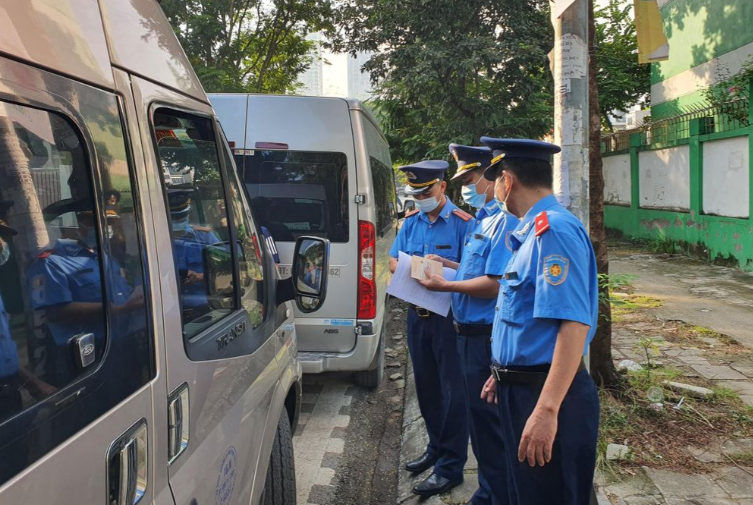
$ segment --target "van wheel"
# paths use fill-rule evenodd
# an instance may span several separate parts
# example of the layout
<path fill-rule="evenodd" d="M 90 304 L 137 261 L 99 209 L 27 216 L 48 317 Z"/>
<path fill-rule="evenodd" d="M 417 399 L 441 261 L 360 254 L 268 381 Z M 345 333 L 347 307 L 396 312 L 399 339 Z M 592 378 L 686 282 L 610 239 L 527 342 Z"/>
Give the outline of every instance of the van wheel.
<path fill-rule="evenodd" d="M 264 505 L 296 505 L 296 484 L 294 458 L 291 429 L 287 413 L 284 409 L 279 420 L 273 445 L 263 494 L 261 502 Z"/>
<path fill-rule="evenodd" d="M 376 389 L 382 381 L 384 374 L 386 338 L 386 316 L 384 316 L 379 346 L 371 363 L 368 370 L 355 372 L 354 377 L 355 383 L 360 386 L 369 388 Z"/>

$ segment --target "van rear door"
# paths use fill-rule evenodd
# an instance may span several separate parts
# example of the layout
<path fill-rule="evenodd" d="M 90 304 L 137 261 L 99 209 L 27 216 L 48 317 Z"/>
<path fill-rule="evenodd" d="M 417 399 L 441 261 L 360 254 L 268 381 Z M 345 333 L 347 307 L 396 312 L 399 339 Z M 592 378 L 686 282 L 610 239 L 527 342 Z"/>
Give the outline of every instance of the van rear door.
<path fill-rule="evenodd" d="M 280 254 L 282 275 L 289 275 L 295 241 L 300 235 L 313 235 L 329 239 L 331 243 L 328 296 L 314 318 L 296 311 L 296 327 L 300 351 L 332 352 L 344 353 L 354 348 L 356 336 L 358 241 L 357 186 L 352 128 L 347 101 L 338 99 L 249 95 L 248 102 L 245 143 L 239 150 L 236 143 L 235 158 L 258 220 L 273 234 Z"/>

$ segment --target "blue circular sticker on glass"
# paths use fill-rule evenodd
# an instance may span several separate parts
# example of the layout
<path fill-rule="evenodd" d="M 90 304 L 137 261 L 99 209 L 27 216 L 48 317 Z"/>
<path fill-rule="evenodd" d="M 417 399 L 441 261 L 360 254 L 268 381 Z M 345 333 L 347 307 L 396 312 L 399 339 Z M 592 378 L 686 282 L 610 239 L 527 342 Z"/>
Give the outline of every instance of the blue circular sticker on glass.
<path fill-rule="evenodd" d="M 236 470 L 237 456 L 235 448 L 231 446 L 228 449 L 223 458 L 219 471 L 215 495 L 216 505 L 226 505 L 230 503 L 236 478 Z"/>

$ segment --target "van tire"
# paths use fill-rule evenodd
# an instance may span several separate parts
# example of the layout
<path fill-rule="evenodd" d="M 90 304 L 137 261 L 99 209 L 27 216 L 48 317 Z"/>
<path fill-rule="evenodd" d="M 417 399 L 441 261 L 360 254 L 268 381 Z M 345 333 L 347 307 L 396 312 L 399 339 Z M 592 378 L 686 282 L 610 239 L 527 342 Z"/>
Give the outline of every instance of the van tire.
<path fill-rule="evenodd" d="M 384 374 L 386 338 L 386 315 L 383 320 L 382 330 L 380 336 L 379 346 L 371 363 L 368 370 L 355 372 L 354 377 L 355 383 L 360 386 L 372 389 L 376 389 L 382 381 Z"/>
<path fill-rule="evenodd" d="M 284 409 L 279 419 L 274 440 L 263 494 L 261 502 L 264 505 L 296 505 L 296 484 L 294 458 L 291 429 L 287 413 Z"/>

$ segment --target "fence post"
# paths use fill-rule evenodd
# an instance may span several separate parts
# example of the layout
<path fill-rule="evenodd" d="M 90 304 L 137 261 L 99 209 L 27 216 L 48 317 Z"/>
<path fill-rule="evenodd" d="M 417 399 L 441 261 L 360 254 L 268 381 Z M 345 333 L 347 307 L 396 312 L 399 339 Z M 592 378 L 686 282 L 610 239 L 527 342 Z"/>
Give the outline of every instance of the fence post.
<path fill-rule="evenodd" d="M 690 208 L 691 218 L 696 219 L 702 214 L 703 190 L 703 159 L 702 146 L 700 140 L 700 135 L 705 134 L 705 118 L 694 118 L 690 120 L 689 129 L 689 174 Z"/>
<path fill-rule="evenodd" d="M 631 210 L 638 210 L 640 206 L 639 170 L 639 148 L 642 142 L 642 133 L 632 133 L 629 138 L 630 165 L 631 181 Z"/>
<path fill-rule="evenodd" d="M 751 78 L 748 84 L 748 129 L 749 151 L 749 222 L 753 224 L 753 78 Z"/>

